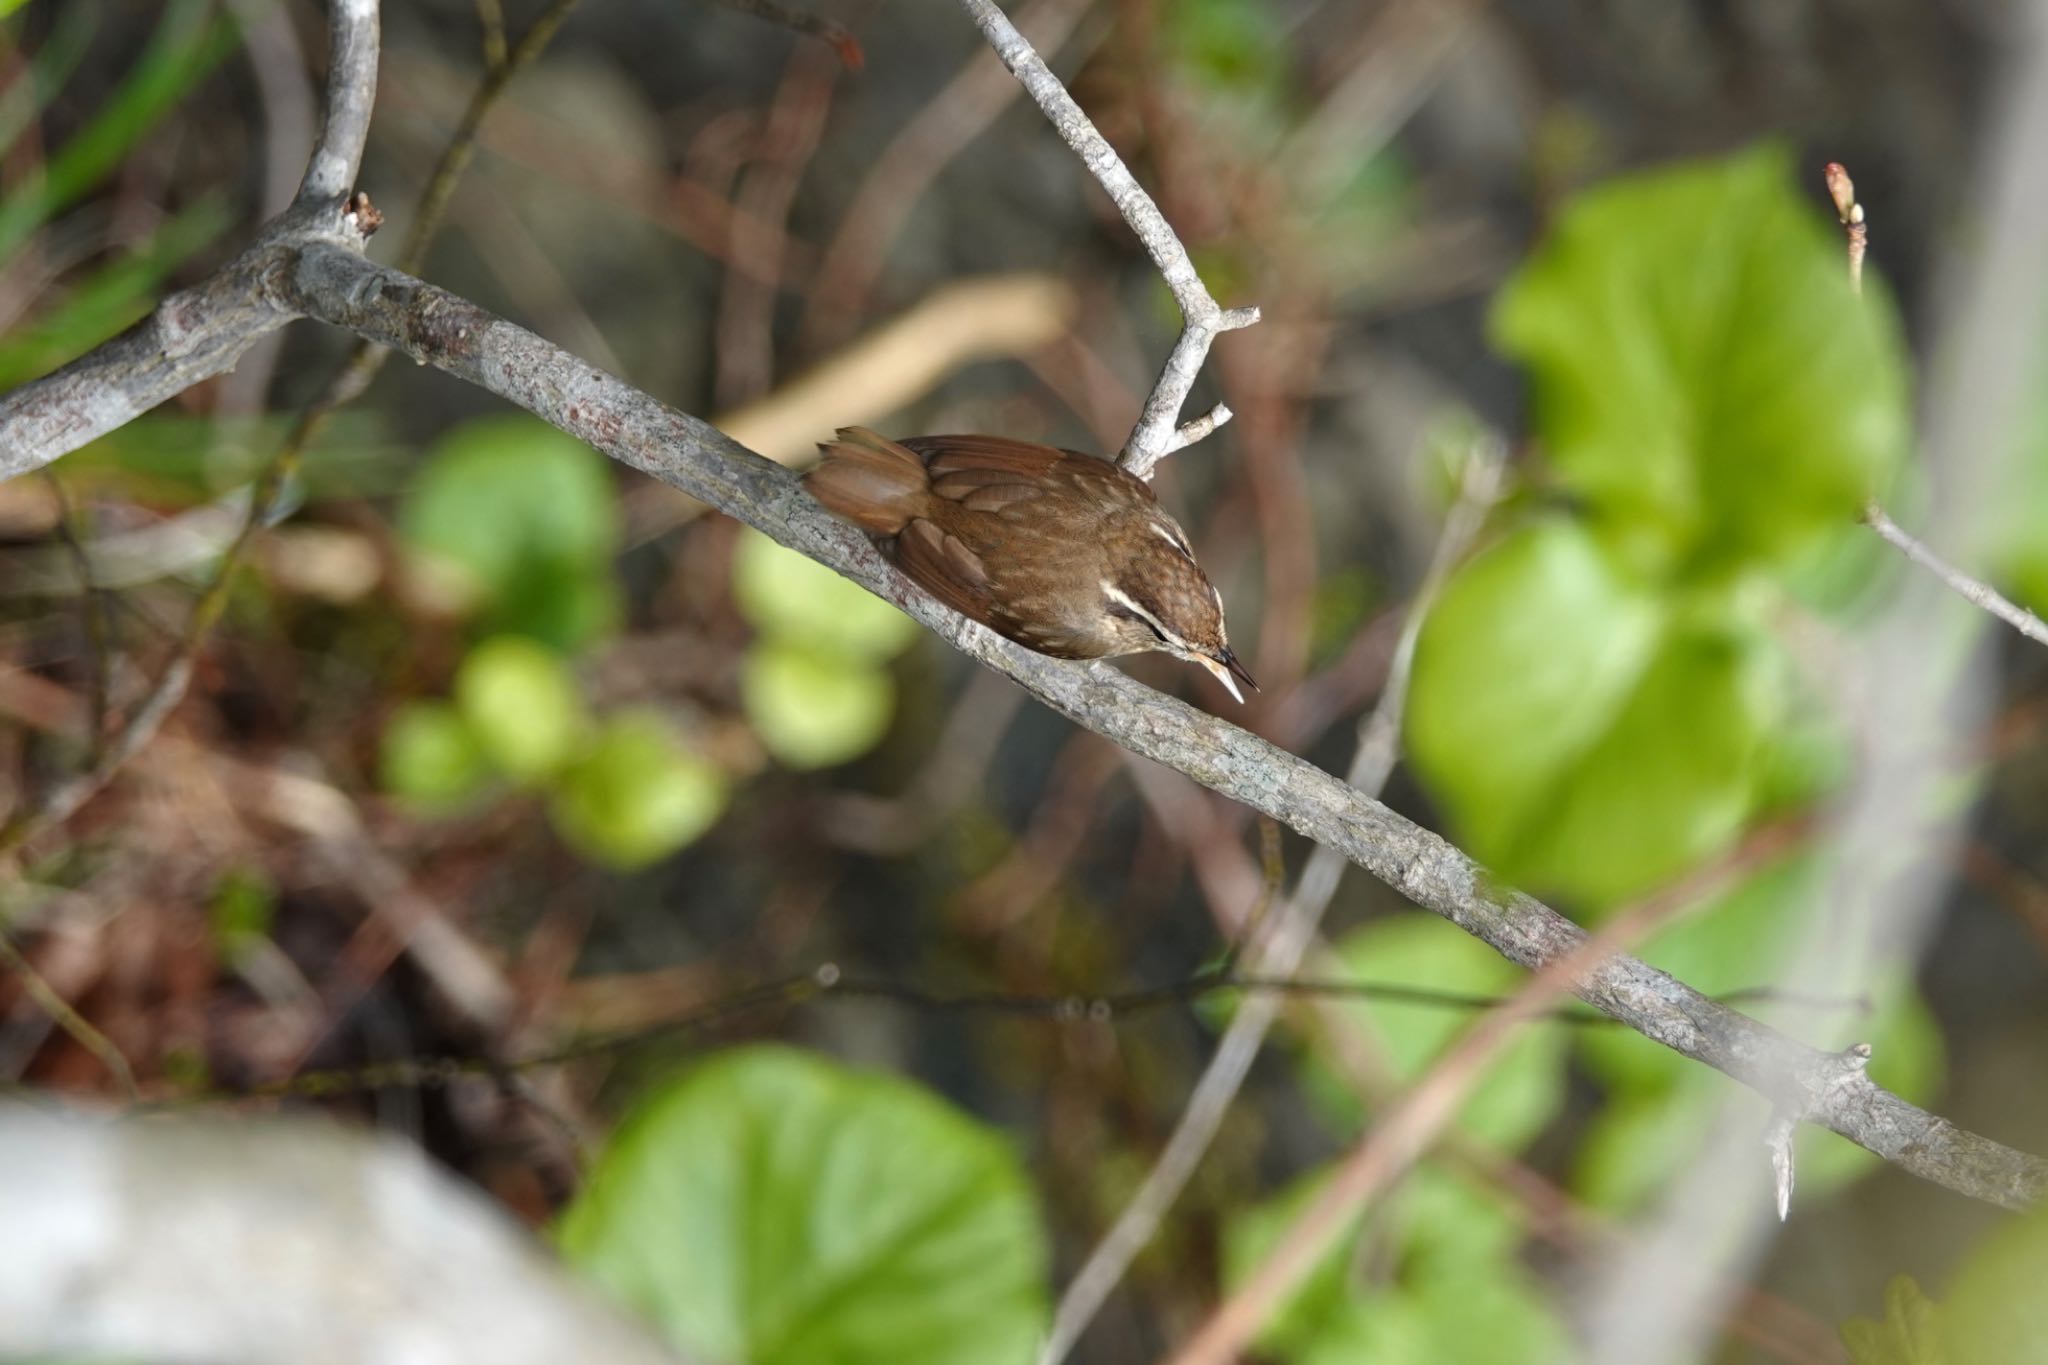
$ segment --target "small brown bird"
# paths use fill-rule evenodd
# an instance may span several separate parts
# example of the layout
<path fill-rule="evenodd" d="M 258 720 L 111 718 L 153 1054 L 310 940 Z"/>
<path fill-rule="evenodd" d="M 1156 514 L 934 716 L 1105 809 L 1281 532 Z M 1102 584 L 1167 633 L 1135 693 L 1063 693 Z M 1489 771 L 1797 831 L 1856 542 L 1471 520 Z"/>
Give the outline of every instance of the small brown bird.
<path fill-rule="evenodd" d="M 1146 484 L 1107 460 L 1027 442 L 984 435 L 925 436 L 893 441 L 854 426 L 821 446 L 822 462 L 803 479 L 810 493 L 831 512 L 871 533 L 886 556 L 915 583 L 955 610 L 1034 650 L 1059 658 L 1090 659 L 1156 650 L 1202 665 L 1241 703 L 1239 684 L 1257 687 L 1228 644 L 1220 595 L 1195 560 L 1186 535 Z"/>

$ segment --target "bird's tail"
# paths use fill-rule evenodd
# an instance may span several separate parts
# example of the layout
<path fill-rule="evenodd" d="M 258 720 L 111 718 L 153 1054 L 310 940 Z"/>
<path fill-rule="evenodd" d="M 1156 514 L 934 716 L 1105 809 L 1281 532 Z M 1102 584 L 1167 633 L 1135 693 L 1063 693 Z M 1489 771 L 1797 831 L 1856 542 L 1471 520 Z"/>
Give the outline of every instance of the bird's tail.
<path fill-rule="evenodd" d="M 840 428 L 834 441 L 820 444 L 821 462 L 804 476 L 804 484 L 814 498 L 836 515 L 876 535 L 894 536 L 924 511 L 930 496 L 929 476 L 922 459 L 912 451 L 864 427 Z"/>

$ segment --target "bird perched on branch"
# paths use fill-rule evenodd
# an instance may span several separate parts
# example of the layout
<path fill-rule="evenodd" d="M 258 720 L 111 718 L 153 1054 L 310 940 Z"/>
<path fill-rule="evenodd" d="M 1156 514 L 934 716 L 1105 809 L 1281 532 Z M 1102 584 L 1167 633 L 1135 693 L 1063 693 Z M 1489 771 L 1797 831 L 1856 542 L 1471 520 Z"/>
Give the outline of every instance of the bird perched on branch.
<path fill-rule="evenodd" d="M 1220 595 L 1194 558 L 1187 536 L 1144 483 L 1108 460 L 1032 443 L 984 435 L 923 436 L 893 441 L 856 426 L 821 445 L 822 461 L 803 478 L 808 491 L 830 512 L 872 534 L 884 554 L 910 579 L 943 603 L 1020 644 L 1057 658 L 1092 659 L 1156 650 L 1201 665 L 1242 703 L 1239 685 L 1257 687 L 1228 644 Z"/>

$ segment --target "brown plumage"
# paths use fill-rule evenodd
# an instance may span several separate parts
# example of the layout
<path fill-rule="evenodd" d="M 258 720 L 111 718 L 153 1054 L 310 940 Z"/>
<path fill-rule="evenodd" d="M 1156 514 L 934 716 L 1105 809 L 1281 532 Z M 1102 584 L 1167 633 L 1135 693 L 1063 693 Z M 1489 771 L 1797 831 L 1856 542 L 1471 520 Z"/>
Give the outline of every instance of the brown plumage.
<path fill-rule="evenodd" d="M 939 600 L 1021 644 L 1055 657 L 1084 659 L 1158 650 L 1201 664 L 1242 701 L 1237 682 L 1256 687 L 1228 645 L 1220 596 L 1194 559 L 1186 535 L 1145 484 L 1112 463 L 1088 455 L 1000 437 L 971 435 L 913 437 L 895 442 L 854 426 L 821 446 L 822 462 L 805 476 L 806 487 L 828 510 L 867 531 L 903 573 Z"/>

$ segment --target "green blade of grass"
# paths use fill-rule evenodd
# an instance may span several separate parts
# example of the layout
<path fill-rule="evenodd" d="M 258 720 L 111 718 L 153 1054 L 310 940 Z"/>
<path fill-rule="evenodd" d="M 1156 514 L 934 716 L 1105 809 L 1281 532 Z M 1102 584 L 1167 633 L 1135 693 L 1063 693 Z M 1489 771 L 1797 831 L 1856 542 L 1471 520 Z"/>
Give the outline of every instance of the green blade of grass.
<path fill-rule="evenodd" d="M 5 259 L 54 214 L 69 206 L 111 172 L 159 119 L 236 45 L 240 34 L 229 16 L 214 13 L 211 0 L 171 0 L 145 51 L 108 105 L 46 162 L 39 177 L 23 185 L 0 206 L 0 261 Z"/>
<path fill-rule="evenodd" d="M 133 323 L 149 309 L 165 276 L 220 236 L 233 219 L 223 195 L 204 197 L 162 225 L 133 252 L 104 265 L 26 327 L 18 327 L 0 346 L 0 390 L 50 371 Z"/>

